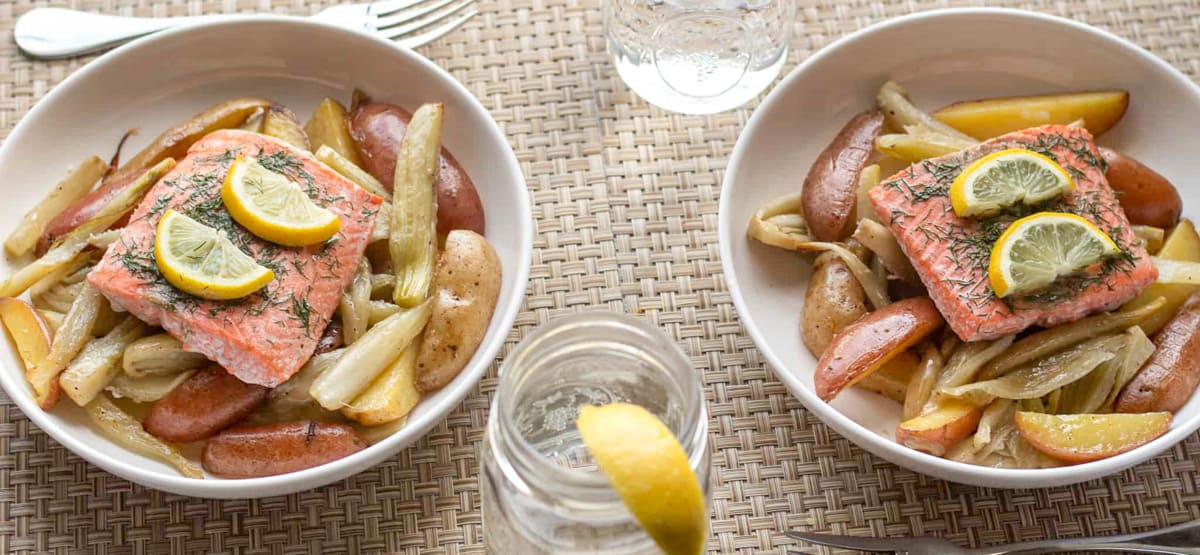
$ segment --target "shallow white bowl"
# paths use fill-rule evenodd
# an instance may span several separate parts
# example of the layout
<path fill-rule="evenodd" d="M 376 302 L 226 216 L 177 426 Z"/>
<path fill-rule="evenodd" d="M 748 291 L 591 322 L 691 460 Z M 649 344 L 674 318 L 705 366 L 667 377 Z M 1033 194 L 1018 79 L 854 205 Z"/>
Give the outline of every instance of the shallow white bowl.
<path fill-rule="evenodd" d="M 56 87 L 23 118 L 0 148 L 0 223 L 0 232 L 6 236 L 21 216 L 64 175 L 67 167 L 94 153 L 107 158 L 126 128 L 141 128 L 124 152 L 135 153 L 163 130 L 220 101 L 239 96 L 261 96 L 281 102 L 306 118 L 325 95 L 347 102 L 356 86 L 375 98 L 415 109 L 421 102 L 438 101 L 445 103 L 444 142 L 476 183 L 488 216 L 486 234 L 503 262 L 504 278 L 499 303 L 486 337 L 469 365 L 454 381 L 416 406 L 403 430 L 361 452 L 317 468 L 280 476 L 242 480 L 186 479 L 164 464 L 129 452 L 94 432 L 82 411 L 66 400 L 49 413 L 35 406 L 10 342 L 0 340 L 0 384 L 31 420 L 66 447 L 105 470 L 148 487 L 201 497 L 244 498 L 283 494 L 308 489 L 345 478 L 383 461 L 428 431 L 468 394 L 485 372 L 505 340 L 524 297 L 532 248 L 532 220 L 524 178 L 506 138 L 481 104 L 451 76 L 420 55 L 372 36 L 295 18 L 257 17 L 233 23 L 193 27 L 159 34 L 129 44 L 94 61 Z M 0 263 L 0 273 L 6 276 L 16 268 L 7 261 Z"/>
<path fill-rule="evenodd" d="M 1085 481 L 1137 464 L 1172 446 L 1200 427 L 1200 396 L 1196 396 L 1177 414 L 1172 429 L 1164 436 L 1131 452 L 1100 461 L 1057 469 L 1011 470 L 986 468 L 949 461 L 899 446 L 893 439 L 900 412 L 898 404 L 867 392 L 849 390 L 827 405 L 812 390 L 815 361 L 800 341 L 800 309 L 811 268 L 798 256 L 748 240 L 745 228 L 756 208 L 769 199 L 799 190 L 810 164 L 852 114 L 873 106 L 874 93 L 885 80 L 894 79 L 906 86 L 917 105 L 929 109 L 962 99 L 1075 90 L 1129 89 L 1132 103 L 1122 122 L 1099 141 L 1133 155 L 1179 185 L 1187 216 L 1200 216 L 1200 189 L 1187 186 L 1195 177 L 1194 147 L 1200 140 L 1200 91 L 1188 78 L 1141 48 L 1098 29 L 1065 19 L 1028 12 L 994 9 L 956 9 L 927 12 L 878 24 L 848 36 L 818 52 L 787 76 L 756 111 L 735 146 L 722 189 L 719 222 L 722 264 L 741 321 L 781 380 L 803 404 L 830 426 L 870 452 L 912 470 L 958 482 L 991 487 L 1044 487 Z"/>

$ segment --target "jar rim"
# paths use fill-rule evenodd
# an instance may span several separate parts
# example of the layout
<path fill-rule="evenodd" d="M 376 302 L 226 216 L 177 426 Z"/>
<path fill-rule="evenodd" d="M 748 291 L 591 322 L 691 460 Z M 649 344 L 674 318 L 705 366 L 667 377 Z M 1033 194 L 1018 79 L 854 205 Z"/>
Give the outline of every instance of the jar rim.
<path fill-rule="evenodd" d="M 506 358 L 500 369 L 500 379 L 490 416 L 495 421 L 489 427 L 492 449 L 496 451 L 502 467 L 516 473 L 517 486 L 531 493 L 552 491 L 559 501 L 608 502 L 620 500 L 602 472 L 582 472 L 555 464 L 536 449 L 516 427 L 512 398 L 526 377 L 520 374 L 533 365 L 525 364 L 525 357 L 544 348 L 556 348 L 548 344 L 565 334 L 584 328 L 591 334 L 613 335 L 619 333 L 642 338 L 636 345 L 624 345 L 659 359 L 682 393 L 680 427 L 672 431 L 684 449 L 694 471 L 702 463 L 707 452 L 707 418 L 701 380 L 687 357 L 674 340 L 659 328 L 644 320 L 620 313 L 605 311 L 585 311 L 554 319 L 527 336 Z"/>

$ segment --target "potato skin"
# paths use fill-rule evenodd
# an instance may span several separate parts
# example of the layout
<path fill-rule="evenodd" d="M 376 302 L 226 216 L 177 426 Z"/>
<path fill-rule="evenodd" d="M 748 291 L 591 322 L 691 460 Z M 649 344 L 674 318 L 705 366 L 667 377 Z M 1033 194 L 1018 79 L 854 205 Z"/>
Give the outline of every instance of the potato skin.
<path fill-rule="evenodd" d="M 884 120 L 883 114 L 877 111 L 867 111 L 854 116 L 821 153 L 811 167 L 804 181 L 802 193 L 802 208 L 804 216 L 814 236 L 821 241 L 835 241 L 847 234 L 850 217 L 857 202 L 857 188 L 859 175 L 869 160 Z"/>
<path fill-rule="evenodd" d="M 1108 166 L 1106 176 L 1110 186 L 1118 193 L 1118 200 L 1132 225 L 1145 225 L 1168 229 L 1178 222 L 1182 212 L 1182 200 L 1177 190 L 1170 181 L 1135 159 L 1105 147 L 1100 147 L 1100 151 Z"/>
<path fill-rule="evenodd" d="M 350 129 L 366 169 L 390 191 L 393 187 L 396 153 L 411 116 L 409 112 L 398 106 L 379 102 L 364 101 L 355 103 L 350 115 Z M 438 234 L 444 236 L 454 229 L 466 229 L 481 234 L 485 233 L 485 212 L 476 188 L 470 178 L 451 154 L 443 147 L 441 153 L 439 172 L 437 181 L 438 201 Z"/>
<path fill-rule="evenodd" d="M 821 357 L 835 334 L 865 314 L 868 310 L 865 293 L 855 277 L 835 253 L 825 252 L 816 257 L 813 273 L 806 292 L 802 310 L 801 329 L 802 340 L 814 357 Z"/>
<path fill-rule="evenodd" d="M 1156 348 L 1152 356 L 1119 395 L 1116 400 L 1114 410 L 1121 413 L 1176 412 L 1188 401 L 1200 383 L 1200 296 L 1194 295 L 1183 305 L 1175 316 L 1154 338 Z"/>
<path fill-rule="evenodd" d="M 307 469 L 340 459 L 366 448 L 369 444 L 354 429 L 347 425 L 306 420 L 227 430 L 207 442 L 202 453 L 202 466 L 212 474 L 233 478 L 245 478 L 277 475 Z"/>
<path fill-rule="evenodd" d="M 143 424 L 144 429 L 149 433 L 166 441 L 179 442 L 189 442 L 211 437 L 222 430 L 239 422 L 267 399 L 270 390 L 263 386 L 245 383 L 218 366 L 211 366 L 197 372 L 161 399 L 153 404 Z"/>
<path fill-rule="evenodd" d="M 933 302 L 927 297 L 915 297 L 896 302 L 866 315 L 836 334 L 818 362 L 814 377 L 814 388 L 819 398 L 827 402 L 832 400 L 841 391 L 875 370 L 920 340 L 942 327 L 944 321 Z"/>
<path fill-rule="evenodd" d="M 897 442 L 910 448 L 940 456 L 977 430 L 984 409 L 959 401 L 952 401 L 927 414 L 902 422 L 898 425 L 895 434 Z"/>
<path fill-rule="evenodd" d="M 453 230 L 449 235 L 435 271 L 432 311 L 417 358 L 416 385 L 419 391 L 428 392 L 441 388 L 451 381 L 468 363 L 485 336 L 497 303 L 501 285 L 502 271 L 500 260 L 491 246 L 481 235 L 468 230 Z"/>

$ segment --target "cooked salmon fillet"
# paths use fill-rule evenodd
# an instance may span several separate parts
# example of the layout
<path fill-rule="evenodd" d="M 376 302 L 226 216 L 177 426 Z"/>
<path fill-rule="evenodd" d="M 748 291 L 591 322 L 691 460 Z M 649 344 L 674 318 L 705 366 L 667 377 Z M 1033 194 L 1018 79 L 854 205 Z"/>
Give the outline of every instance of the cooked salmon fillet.
<path fill-rule="evenodd" d="M 892 230 L 951 329 L 964 341 L 988 340 L 1015 333 L 1034 325 L 1051 326 L 1071 321 L 1095 312 L 1114 309 L 1137 294 L 1157 278 L 1157 271 L 1143 245 L 1136 237 L 1105 177 L 1106 166 L 1091 136 L 1085 129 L 1060 126 L 1047 126 L 1010 133 L 960 152 L 917 163 L 889 178 L 869 192 L 876 213 Z M 1000 234 L 1018 217 L 1044 211 L 1071 212 L 1088 220 L 1110 236 L 1121 249 L 1121 254 L 1087 269 L 1078 275 L 1061 278 L 1046 289 L 1016 298 L 999 299 L 990 285 L 987 270 L 991 249 Z M 947 193 L 954 179 L 968 164 L 990 153 L 1009 148 L 1023 148 L 1048 156 L 1068 171 L 1077 187 L 1062 197 L 1034 207 L 1014 207 L 1014 213 L 980 219 L 962 219 L 955 214 Z"/>
<path fill-rule="evenodd" d="M 184 349 L 206 355 L 244 382 L 273 387 L 290 378 L 311 356 L 365 250 L 382 199 L 358 187 L 309 155 L 277 140 L 255 133 L 224 129 L 208 135 L 190 147 L 187 155 L 147 193 L 118 239 L 87 278 L 119 309 L 124 309 L 150 324 L 159 325 L 182 342 Z M 186 294 L 167 283 L 157 269 L 154 254 L 155 228 L 161 216 L 169 207 L 208 226 L 225 231 L 234 243 L 276 274 L 274 280 L 257 293 L 232 301 L 209 301 Z M 221 188 L 230 163 L 240 154 L 256 157 L 263 166 L 286 175 L 302 186 L 314 201 L 340 218 L 341 230 L 325 243 L 299 248 L 288 248 L 258 238 L 232 220 L 221 199 Z"/>

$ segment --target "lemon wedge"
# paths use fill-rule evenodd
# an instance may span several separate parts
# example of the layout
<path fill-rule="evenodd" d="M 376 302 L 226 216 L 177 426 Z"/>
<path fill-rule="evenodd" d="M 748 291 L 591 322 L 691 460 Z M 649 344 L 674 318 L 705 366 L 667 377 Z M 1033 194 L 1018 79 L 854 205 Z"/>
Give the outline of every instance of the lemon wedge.
<path fill-rule="evenodd" d="M 955 178 L 950 189 L 950 198 L 956 214 L 961 217 L 974 217 L 992 215 L 1018 203 L 1032 206 L 1074 190 L 1074 181 L 1060 165 L 1044 155 L 1024 149 L 1007 149 L 987 155 L 971 164 Z"/>
<path fill-rule="evenodd" d="M 254 158 L 239 156 L 230 166 L 222 190 L 222 198 L 227 209 L 236 221 L 258 237 L 285 246 L 299 247 L 323 242 L 335 234 L 340 228 L 340 219 L 330 211 L 315 204 L 296 183 L 279 173 L 271 171 L 257 162 Z"/>
<path fill-rule="evenodd" d="M 167 281 L 184 292 L 209 300 L 229 300 L 248 296 L 268 284 L 274 277 L 273 271 L 262 266 L 232 243 L 223 231 L 212 228 L 173 210 L 167 210 L 158 223 L 155 240 L 155 255 L 157 266 Z"/>
<path fill-rule="evenodd" d="M 698 478 L 692 470 L 686 453 L 671 431 L 654 415 L 642 407 L 625 403 L 613 403 L 608 405 L 582 407 L 576 423 L 584 443 L 600 468 L 632 514 L 663 551 L 670 555 L 695 555 L 703 552 L 707 535 L 707 508 Z"/>
<path fill-rule="evenodd" d="M 1061 276 L 1072 274 L 1119 252 L 1119 248 L 1110 237 L 1087 220 L 1074 214 L 1051 212 L 1042 212 L 1015 221 L 998 238 L 991 252 L 989 267 L 989 280 L 997 295 L 1002 298 L 1011 295 L 1036 291 L 1049 285 Z"/>

